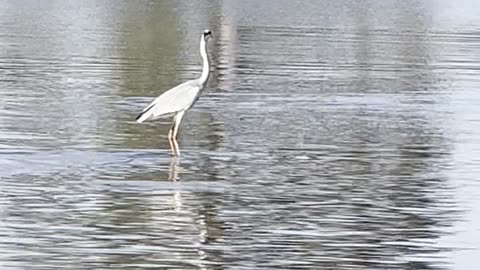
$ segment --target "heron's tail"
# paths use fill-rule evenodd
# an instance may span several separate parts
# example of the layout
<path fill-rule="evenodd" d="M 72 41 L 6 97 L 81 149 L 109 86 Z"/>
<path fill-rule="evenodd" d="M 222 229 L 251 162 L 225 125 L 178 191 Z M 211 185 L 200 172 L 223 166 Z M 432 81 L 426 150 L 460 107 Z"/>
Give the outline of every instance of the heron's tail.
<path fill-rule="evenodd" d="M 136 117 L 136 121 L 137 123 L 141 123 L 148 119 L 153 113 L 152 107 L 153 108 L 155 104 L 152 104 L 152 105 L 146 108 Z"/>

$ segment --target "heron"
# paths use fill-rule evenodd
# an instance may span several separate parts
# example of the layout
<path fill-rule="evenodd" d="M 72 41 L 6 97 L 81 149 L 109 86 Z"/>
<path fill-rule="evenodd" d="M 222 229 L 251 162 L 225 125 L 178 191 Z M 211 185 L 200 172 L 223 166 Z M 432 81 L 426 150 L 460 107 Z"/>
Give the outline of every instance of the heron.
<path fill-rule="evenodd" d="M 163 117 L 173 116 L 173 122 L 168 134 L 168 138 L 171 150 L 173 155 L 180 156 L 180 152 L 176 138 L 178 132 L 179 126 L 186 111 L 190 109 L 198 100 L 208 81 L 210 70 L 210 66 L 206 48 L 208 39 L 212 36 L 212 32 L 207 29 L 202 33 L 200 41 L 200 54 L 203 62 L 201 75 L 198 79 L 190 80 L 170 89 L 159 96 L 143 109 L 140 114 L 136 117 L 136 122 L 141 123 L 149 119 L 155 119 Z"/>

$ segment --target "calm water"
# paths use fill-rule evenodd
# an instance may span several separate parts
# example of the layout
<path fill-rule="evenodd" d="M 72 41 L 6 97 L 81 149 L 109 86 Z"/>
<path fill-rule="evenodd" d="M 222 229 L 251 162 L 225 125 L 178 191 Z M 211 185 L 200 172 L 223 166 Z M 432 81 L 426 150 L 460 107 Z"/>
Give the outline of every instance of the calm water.
<path fill-rule="evenodd" d="M 475 0 L 451 1 L 220 1 L 68 1 L 0 0 L 0 269 L 477 269 L 480 243 L 480 4 Z M 178 138 L 183 155 L 179 160 L 169 157 L 167 136 L 170 119 L 139 125 L 133 121 L 137 113 L 156 95 L 183 81 L 200 76 L 199 35 L 204 28 L 211 28 L 215 36 L 209 47 L 213 65 L 210 83 L 199 102 L 185 117 Z"/>

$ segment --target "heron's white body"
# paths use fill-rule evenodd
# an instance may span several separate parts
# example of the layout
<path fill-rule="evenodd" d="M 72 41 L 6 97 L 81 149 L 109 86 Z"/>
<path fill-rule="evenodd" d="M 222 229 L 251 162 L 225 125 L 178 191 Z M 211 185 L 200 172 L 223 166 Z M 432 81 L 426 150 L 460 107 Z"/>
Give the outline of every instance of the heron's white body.
<path fill-rule="evenodd" d="M 201 88 L 198 80 L 190 80 L 175 87 L 167 91 L 158 97 L 152 102 L 143 110 L 141 115 L 136 121 L 140 123 L 148 119 L 157 119 L 157 118 L 170 116 L 170 115 L 181 111 L 188 110 L 196 101 L 201 93 Z"/>
<path fill-rule="evenodd" d="M 203 62 L 203 66 L 202 73 L 199 79 L 191 80 L 181 84 L 165 92 L 158 97 L 146 107 L 142 111 L 137 117 L 136 121 L 139 123 L 146 121 L 148 119 L 154 119 L 174 115 L 174 119 L 172 127 L 169 133 L 169 140 L 171 145 L 172 151 L 178 155 L 180 154 L 176 140 L 176 136 L 179 125 L 185 112 L 192 107 L 199 98 L 209 78 L 209 62 L 206 47 L 206 40 L 211 34 L 210 30 L 205 30 L 200 41 L 200 52 Z"/>

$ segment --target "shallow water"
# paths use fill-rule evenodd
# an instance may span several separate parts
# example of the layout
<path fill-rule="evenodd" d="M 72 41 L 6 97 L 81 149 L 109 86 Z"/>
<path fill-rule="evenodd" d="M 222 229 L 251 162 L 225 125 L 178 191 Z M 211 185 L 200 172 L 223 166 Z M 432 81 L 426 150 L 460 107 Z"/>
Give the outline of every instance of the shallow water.
<path fill-rule="evenodd" d="M 480 65 L 480 5 L 475 1 L 366 1 L 252 1 L 26 1 L 0 0 L 0 231 L 0 269 L 411 269 L 476 269 L 477 256 L 480 252 L 480 186 L 477 178 L 480 172 Z M 209 46 L 213 72 L 207 89 L 182 123 L 179 139 L 182 155 L 178 160 L 169 156 L 167 136 L 170 119 L 138 125 L 133 121 L 137 113 L 156 95 L 180 82 L 197 77 L 200 71 L 198 48 L 199 33 L 209 27 L 215 35 Z"/>

